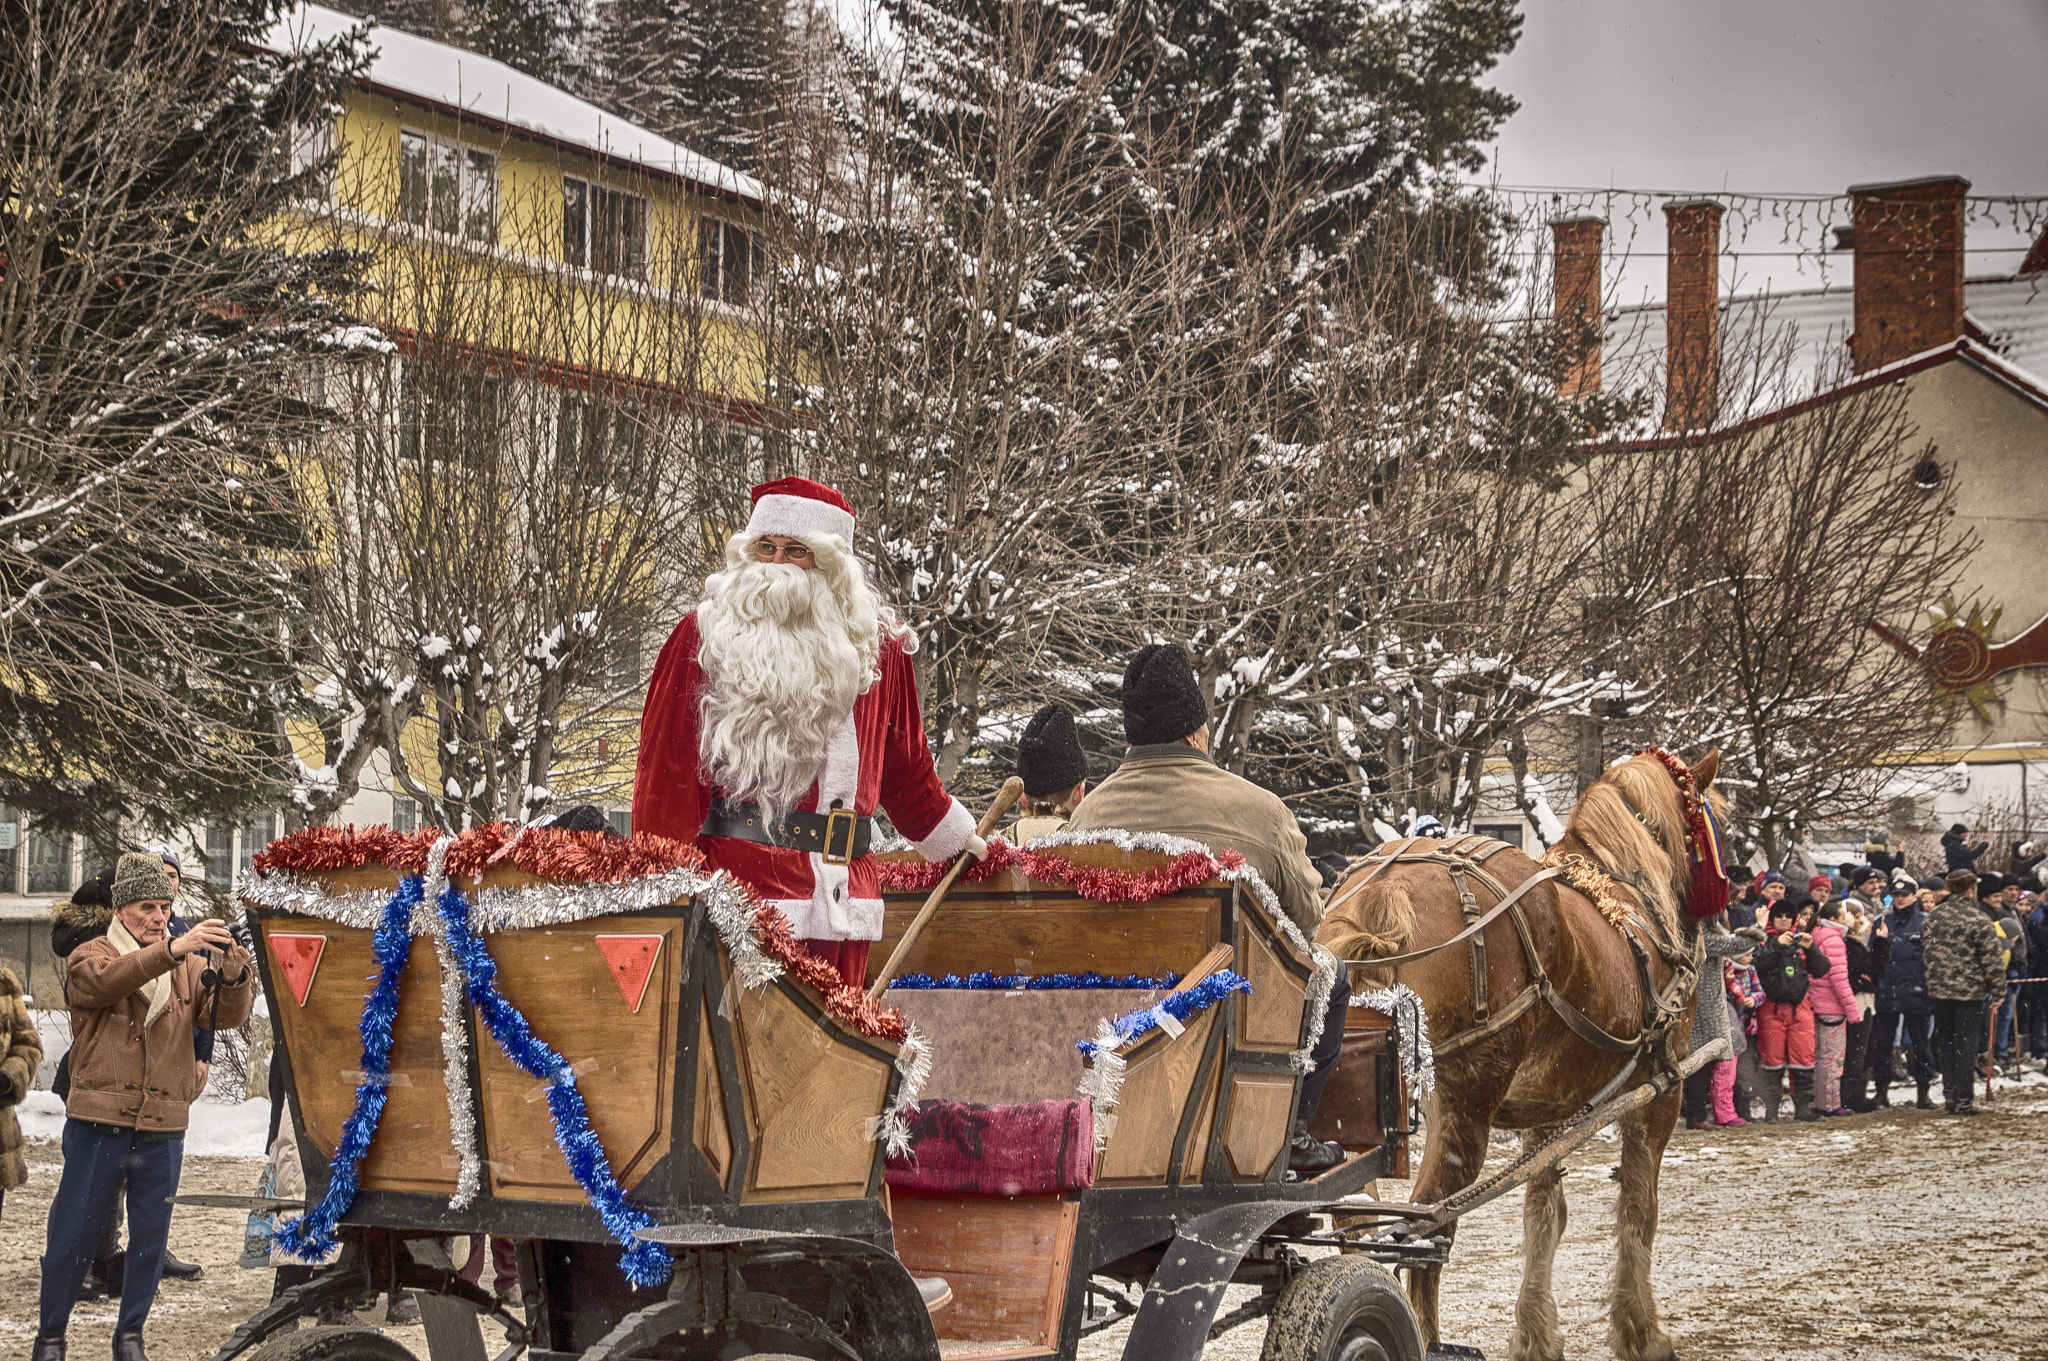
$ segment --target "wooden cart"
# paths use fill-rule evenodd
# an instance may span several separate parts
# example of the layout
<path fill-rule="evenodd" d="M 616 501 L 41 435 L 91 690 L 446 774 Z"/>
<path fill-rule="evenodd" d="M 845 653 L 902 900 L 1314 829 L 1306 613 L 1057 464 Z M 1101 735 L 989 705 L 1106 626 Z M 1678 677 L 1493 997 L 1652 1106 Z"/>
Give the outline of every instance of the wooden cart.
<path fill-rule="evenodd" d="M 1320 1015 L 1309 1003 L 1317 963 L 1244 885 L 1217 880 L 1145 902 L 1104 903 L 1009 872 L 956 889 L 903 965 L 920 974 L 1175 976 L 1182 991 L 1229 968 L 1251 985 L 1179 1023 L 1149 1030 L 1090 1063 L 1076 1047 L 1109 1018 L 1157 1006 L 1161 989 L 892 989 L 885 995 L 933 1045 L 922 1098 L 996 1109 L 1067 1097 L 1104 1064 L 1121 1065 L 1119 1090 L 1089 1102 L 1095 1151 L 1077 1185 L 1012 1194 L 890 1188 L 878 1131 L 904 1091 L 903 1046 L 842 1023 L 824 996 L 789 973 L 749 988 L 701 898 L 483 935 L 504 996 L 572 1067 L 617 1182 L 656 1222 L 639 1236 L 669 1247 L 675 1271 L 666 1289 L 633 1289 L 620 1272 L 620 1250 L 557 1146 L 544 1084 L 512 1065 L 466 1006 L 467 1084 L 483 1181 L 473 1202 L 451 1209 L 458 1174 L 443 1041 L 442 966 L 433 948 L 414 948 L 401 981 L 383 1115 L 340 1230 L 341 1259 L 246 1322 L 215 1358 L 402 1360 L 403 1348 L 370 1330 L 278 1331 L 295 1319 L 374 1289 L 411 1289 L 422 1302 L 434 1361 L 481 1361 L 480 1313 L 537 1360 L 778 1356 L 900 1358 L 1073 1356 L 1081 1337 L 1133 1316 L 1127 1358 L 1196 1358 L 1213 1329 L 1274 1313 L 1271 1355 L 1422 1357 L 1417 1327 L 1383 1263 L 1441 1259 L 1443 1241 L 1388 1232 L 1405 1213 L 1358 1197 L 1376 1176 L 1405 1174 L 1407 1133 L 1398 1034 L 1387 1015 L 1353 1007 L 1346 1045 L 1345 1163 L 1311 1182 L 1290 1181 L 1285 1163 L 1303 1049 Z M 357 1028 L 374 962 L 370 929 L 269 907 L 250 910 L 311 1202 L 319 1200 L 359 1086 Z M 517 1238 L 523 1312 L 515 1317 L 452 1272 L 445 1239 L 476 1233 Z M 307 876 L 338 901 L 391 893 L 400 875 L 377 867 Z M 1167 857 L 1095 845 L 1062 852 L 1072 864 L 1133 871 L 1162 867 Z M 915 911 L 917 894 L 890 900 L 878 965 Z M 464 891 L 534 888 L 545 881 L 501 865 Z M 952 1305 L 928 1315 L 912 1277 L 934 1275 L 952 1284 Z M 1259 1291 L 1219 1320 L 1225 1289 L 1236 1282 Z M 305 969 L 306 936 L 321 936 L 316 970 Z M 1309 1246 L 1350 1249 L 1312 1261 Z"/>

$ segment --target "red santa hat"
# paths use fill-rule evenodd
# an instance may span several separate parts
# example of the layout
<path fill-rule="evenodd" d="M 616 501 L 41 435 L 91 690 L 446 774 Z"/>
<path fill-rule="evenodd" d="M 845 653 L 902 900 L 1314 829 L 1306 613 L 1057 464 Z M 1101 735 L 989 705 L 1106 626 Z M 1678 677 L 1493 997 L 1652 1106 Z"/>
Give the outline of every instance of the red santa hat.
<path fill-rule="evenodd" d="M 752 487 L 752 511 L 746 530 L 748 536 L 782 535 L 805 540 L 823 534 L 834 534 L 851 547 L 855 520 L 851 506 L 837 490 L 802 477 L 787 477 Z"/>

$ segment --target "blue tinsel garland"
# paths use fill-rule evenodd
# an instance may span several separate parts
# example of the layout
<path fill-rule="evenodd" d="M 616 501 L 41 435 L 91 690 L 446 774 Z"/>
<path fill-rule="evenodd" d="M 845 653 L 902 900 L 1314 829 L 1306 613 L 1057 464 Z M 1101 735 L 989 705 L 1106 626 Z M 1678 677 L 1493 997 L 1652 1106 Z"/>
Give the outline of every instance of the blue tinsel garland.
<path fill-rule="evenodd" d="M 670 1278 L 673 1263 L 665 1247 L 636 1238 L 635 1231 L 654 1225 L 654 1219 L 630 1201 L 616 1180 L 598 1138 L 590 1126 L 587 1109 L 567 1060 L 533 1034 L 525 1017 L 496 988 L 497 965 L 469 926 L 469 903 L 452 881 L 443 893 L 438 907 L 447 930 L 450 952 L 464 976 L 470 1002 L 476 1006 L 492 1036 L 511 1061 L 531 1076 L 551 1083 L 547 1097 L 557 1141 L 576 1180 L 614 1238 L 626 1247 L 620 1267 L 636 1287 L 658 1287 Z"/>
<path fill-rule="evenodd" d="M 273 1241 L 290 1255 L 306 1260 L 321 1257 L 335 1250 L 334 1226 L 355 1200 L 359 1190 L 359 1165 L 369 1150 L 388 1097 L 389 1064 L 400 979 L 409 957 L 411 916 L 424 895 L 424 877 L 415 875 L 404 878 L 386 905 L 373 939 L 373 953 L 379 965 L 378 979 L 359 1020 L 362 1077 L 330 1167 L 329 1183 L 319 1205 L 279 1229 Z"/>
<path fill-rule="evenodd" d="M 1091 970 L 1083 973 L 1059 973 L 1044 975 L 998 975 L 990 971 L 974 972 L 964 977 L 951 974 L 941 977 L 920 973 L 899 976 L 890 982 L 891 989 L 938 990 L 964 989 L 977 990 L 1042 990 L 1087 989 L 1161 990 L 1173 987 L 1179 980 L 1179 974 L 1169 974 L 1161 978 L 1134 975 L 1106 976 Z"/>
<path fill-rule="evenodd" d="M 1249 993 L 1253 988 L 1247 979 L 1229 970 L 1219 970 L 1185 991 L 1171 994 L 1155 1006 L 1136 1010 L 1111 1022 L 1119 1047 L 1159 1026 L 1158 1012 L 1162 1010 L 1183 1023 L 1191 1017 L 1207 1010 L 1234 992 Z M 1096 1039 L 1078 1041 L 1076 1048 L 1091 1058 L 1106 1047 Z"/>

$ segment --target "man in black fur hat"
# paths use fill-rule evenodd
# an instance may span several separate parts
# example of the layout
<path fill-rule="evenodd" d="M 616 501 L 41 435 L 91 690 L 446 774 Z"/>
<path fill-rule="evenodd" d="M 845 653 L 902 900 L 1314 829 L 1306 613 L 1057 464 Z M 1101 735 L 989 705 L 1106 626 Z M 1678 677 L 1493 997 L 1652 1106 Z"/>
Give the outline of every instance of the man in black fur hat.
<path fill-rule="evenodd" d="M 1137 651 L 1123 676 L 1124 726 L 1130 745 L 1123 763 L 1089 794 L 1068 825 L 1074 830 L 1118 829 L 1185 836 L 1214 850 L 1233 849 L 1273 888 L 1286 914 L 1311 940 L 1321 918 L 1321 877 L 1308 858 L 1305 839 L 1293 815 L 1277 796 L 1216 765 L 1209 756 L 1208 711 L 1188 654 L 1177 645 L 1151 644 Z M 1304 1077 L 1288 1156 L 1291 1170 L 1317 1173 L 1343 1160 L 1341 1147 L 1314 1139 L 1306 1128 L 1339 1055 L 1350 992 L 1347 970 L 1339 967 L 1310 1071 Z"/>
<path fill-rule="evenodd" d="M 1017 772 L 1025 787 L 1020 814 L 1011 830 L 1011 842 L 1019 845 L 1035 837 L 1063 830 L 1086 792 L 1088 766 L 1073 716 L 1066 706 L 1055 701 L 1039 708 L 1029 721 L 1020 738 Z"/>

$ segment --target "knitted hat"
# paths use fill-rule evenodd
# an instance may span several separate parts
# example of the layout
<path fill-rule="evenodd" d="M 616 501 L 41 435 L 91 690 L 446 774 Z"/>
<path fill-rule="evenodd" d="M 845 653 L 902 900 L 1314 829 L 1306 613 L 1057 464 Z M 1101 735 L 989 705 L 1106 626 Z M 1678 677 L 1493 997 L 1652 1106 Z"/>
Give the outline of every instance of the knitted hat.
<path fill-rule="evenodd" d="M 1957 822 L 1950 827 L 1949 832 L 1950 834 L 1959 836 L 1966 835 L 1969 829 L 1965 823 Z"/>
<path fill-rule="evenodd" d="M 1175 644 L 1150 644 L 1138 650 L 1128 664 L 1122 680 L 1123 719 L 1127 740 L 1133 745 L 1173 743 L 1199 730 L 1207 721 L 1206 706 L 1188 654 Z"/>
<path fill-rule="evenodd" d="M 1027 724 L 1020 739 L 1017 766 L 1027 797 L 1046 798 L 1065 793 L 1088 777 L 1088 767 L 1071 711 L 1063 704 L 1052 702 L 1038 709 Z"/>
<path fill-rule="evenodd" d="M 1780 884 L 1787 883 L 1784 877 L 1777 869 L 1763 871 L 1759 881 L 1759 888 L 1773 883 Z"/>
<path fill-rule="evenodd" d="M 806 539 L 831 533 L 851 547 L 855 522 L 852 508 L 841 493 L 822 484 L 799 477 L 788 477 L 752 487 L 752 510 L 745 532 L 751 536 L 774 534 Z"/>
<path fill-rule="evenodd" d="M 1809 877 L 1806 886 L 1808 893 L 1815 895 L 1832 890 L 1832 883 L 1828 875 L 1817 873 Z"/>
<path fill-rule="evenodd" d="M 176 896 L 176 889 L 162 860 L 157 854 L 130 852 L 122 855 L 117 864 L 112 893 L 112 904 L 116 909 L 140 901 L 170 900 Z"/>
<path fill-rule="evenodd" d="M 1859 887 L 1873 880 L 1883 881 L 1886 877 L 1882 871 L 1873 866 L 1859 867 L 1851 877 L 1851 882 Z"/>

